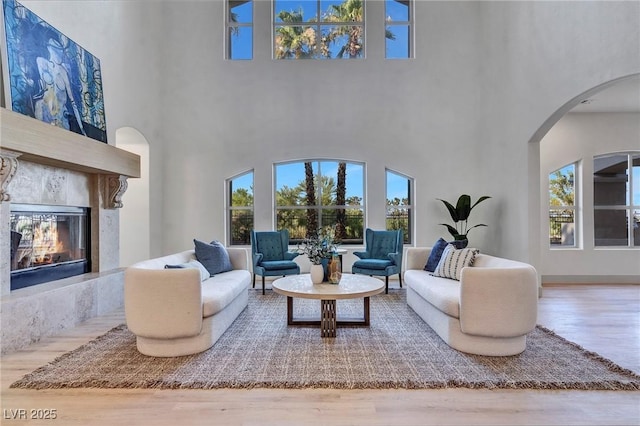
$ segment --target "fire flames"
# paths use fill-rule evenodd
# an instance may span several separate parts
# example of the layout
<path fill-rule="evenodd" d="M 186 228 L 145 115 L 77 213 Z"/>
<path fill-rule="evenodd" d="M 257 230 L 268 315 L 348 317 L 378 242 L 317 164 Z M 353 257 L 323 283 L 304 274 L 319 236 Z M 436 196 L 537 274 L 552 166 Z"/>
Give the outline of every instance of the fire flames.
<path fill-rule="evenodd" d="M 35 227 L 33 234 L 33 242 L 32 263 L 35 265 L 49 264 L 54 262 L 54 254 L 64 251 L 64 245 L 59 241 L 57 227 L 54 223 L 46 222 L 42 222 L 39 227 Z"/>

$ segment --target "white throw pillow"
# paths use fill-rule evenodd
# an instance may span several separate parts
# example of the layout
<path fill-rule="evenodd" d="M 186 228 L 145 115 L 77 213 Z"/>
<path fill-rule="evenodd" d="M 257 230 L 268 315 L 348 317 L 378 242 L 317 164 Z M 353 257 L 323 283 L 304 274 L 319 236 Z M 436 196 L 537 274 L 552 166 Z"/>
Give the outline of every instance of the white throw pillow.
<path fill-rule="evenodd" d="M 479 252 L 479 250 L 474 248 L 466 248 L 458 250 L 453 245 L 449 244 L 445 249 L 439 262 L 433 274 L 435 276 L 453 279 L 459 281 L 461 276 L 461 271 L 463 267 L 472 266 L 476 256 Z"/>

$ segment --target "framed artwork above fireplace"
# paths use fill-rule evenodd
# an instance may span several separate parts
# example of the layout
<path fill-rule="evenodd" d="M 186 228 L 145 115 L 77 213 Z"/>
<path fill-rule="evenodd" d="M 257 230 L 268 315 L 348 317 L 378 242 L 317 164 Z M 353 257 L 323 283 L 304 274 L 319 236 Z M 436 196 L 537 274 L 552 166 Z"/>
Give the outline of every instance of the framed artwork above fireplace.
<path fill-rule="evenodd" d="M 2 60 L 2 69 L 4 100 L 6 108 L 91 138 L 106 143 L 107 136 L 100 62 L 97 58 L 15 0 L 2 0 L 1 40 L 0 45 Z"/>

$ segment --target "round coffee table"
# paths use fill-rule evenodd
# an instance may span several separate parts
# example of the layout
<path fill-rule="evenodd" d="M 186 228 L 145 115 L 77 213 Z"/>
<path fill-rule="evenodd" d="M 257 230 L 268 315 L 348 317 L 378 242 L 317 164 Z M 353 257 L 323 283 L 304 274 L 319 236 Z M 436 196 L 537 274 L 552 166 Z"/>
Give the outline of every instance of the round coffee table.
<path fill-rule="evenodd" d="M 313 284 L 309 274 L 287 276 L 276 280 L 272 284 L 274 292 L 287 296 L 287 325 L 292 326 L 320 326 L 321 337 L 336 337 L 336 326 L 370 326 L 370 296 L 383 292 L 385 287 L 384 281 L 364 275 L 343 274 L 339 284 L 331 284 L 327 283 Z M 293 297 L 309 299 L 317 299 L 321 301 L 321 318 L 317 320 L 297 319 L 293 317 Z M 337 319 L 336 314 L 336 299 L 353 299 L 356 298 L 364 298 L 364 318 L 348 319 Z"/>

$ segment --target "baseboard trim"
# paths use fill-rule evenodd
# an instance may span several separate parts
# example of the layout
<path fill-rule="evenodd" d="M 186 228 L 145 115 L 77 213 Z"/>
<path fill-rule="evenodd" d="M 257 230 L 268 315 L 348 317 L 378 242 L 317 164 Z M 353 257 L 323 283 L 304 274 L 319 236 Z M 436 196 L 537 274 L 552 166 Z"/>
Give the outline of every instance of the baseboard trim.
<path fill-rule="evenodd" d="M 562 285 L 567 284 L 627 284 L 636 285 L 640 284 L 640 275 L 543 275 L 541 278 L 542 286 L 548 286 L 558 284 Z"/>

